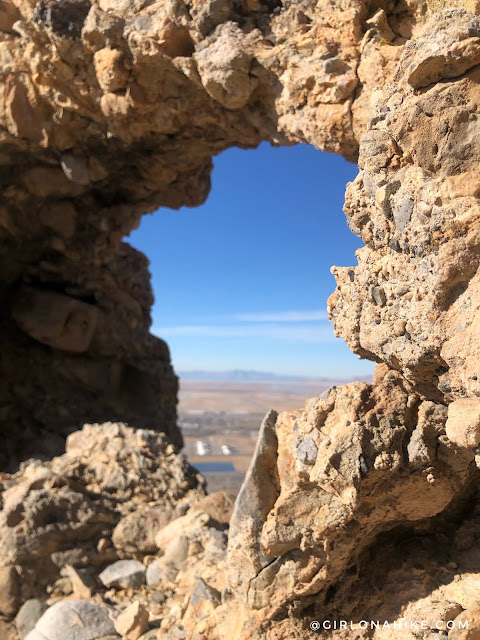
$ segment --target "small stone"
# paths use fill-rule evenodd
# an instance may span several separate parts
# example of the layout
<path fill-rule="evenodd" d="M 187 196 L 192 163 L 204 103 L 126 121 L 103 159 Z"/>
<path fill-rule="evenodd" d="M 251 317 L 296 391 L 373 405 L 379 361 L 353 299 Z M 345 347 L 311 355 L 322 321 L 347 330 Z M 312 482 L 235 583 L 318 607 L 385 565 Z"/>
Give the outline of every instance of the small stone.
<path fill-rule="evenodd" d="M 190 510 L 185 516 L 182 516 L 174 520 L 161 529 L 155 536 L 155 542 L 158 548 L 164 550 L 172 540 L 180 535 L 184 535 L 189 537 L 196 531 L 200 529 L 209 522 L 210 518 L 209 514 L 203 511 L 194 511 Z"/>
<path fill-rule="evenodd" d="M 376 286 L 372 290 L 372 299 L 374 303 L 378 306 L 385 306 L 386 302 L 386 295 L 384 289 L 381 287 Z"/>
<path fill-rule="evenodd" d="M 71 600 L 57 603 L 48 609 L 38 621 L 34 629 L 26 636 L 25 640 L 72 640 L 95 640 L 104 636 L 115 633 L 115 627 L 110 616 L 111 610 L 103 604 L 97 604 L 84 600 Z"/>
<path fill-rule="evenodd" d="M 82 157 L 68 153 L 62 155 L 60 163 L 65 176 L 74 183 L 87 186 L 90 182 L 88 167 L 86 159 Z"/>
<path fill-rule="evenodd" d="M 209 95 L 227 109 L 235 110 L 243 108 L 247 103 L 258 84 L 258 79 L 250 72 L 252 61 L 252 56 L 245 44 L 245 35 L 237 24 L 231 21 L 223 24 L 217 29 L 215 41 L 211 42 L 205 41 L 196 51 L 194 56 L 203 85 Z"/>
<path fill-rule="evenodd" d="M 96 50 L 104 48 L 109 40 L 114 40 L 122 34 L 123 22 L 119 17 L 101 10 L 96 4 L 92 4 L 82 30 L 82 39 L 91 49 Z"/>
<path fill-rule="evenodd" d="M 393 215 L 395 220 L 396 230 L 398 232 L 402 232 L 410 220 L 412 216 L 414 208 L 414 204 L 413 200 L 407 197 L 401 200 L 398 206 L 393 207 Z"/>
<path fill-rule="evenodd" d="M 162 591 L 156 590 L 152 594 L 151 598 L 151 602 L 153 602 L 156 604 L 160 605 L 164 604 L 167 599 L 167 597 Z"/>
<path fill-rule="evenodd" d="M 148 587 L 154 587 L 161 583 L 164 578 L 164 573 L 162 569 L 162 564 L 159 559 L 158 559 L 149 564 L 146 570 L 146 582 Z"/>
<path fill-rule="evenodd" d="M 163 508 L 153 507 L 147 507 L 128 514 L 121 519 L 115 528 L 112 535 L 112 541 L 115 548 L 134 553 L 137 551 L 147 553 L 156 552 L 155 536 L 158 530 L 166 526 L 171 519 L 171 515 L 169 511 Z"/>
<path fill-rule="evenodd" d="M 366 475 L 368 472 L 368 468 L 366 463 L 363 454 L 360 454 L 359 459 L 359 464 L 360 472 L 364 475 Z"/>
<path fill-rule="evenodd" d="M 336 73 L 340 73 L 345 72 L 345 63 L 337 56 L 333 56 L 335 57 L 328 58 L 322 61 L 322 65 L 324 73 L 331 75 Z"/>
<path fill-rule="evenodd" d="M 175 538 L 167 545 L 164 556 L 164 561 L 168 564 L 178 569 L 184 568 L 188 556 L 189 542 L 187 536 L 179 536 Z"/>
<path fill-rule="evenodd" d="M 298 440 L 296 444 L 296 453 L 299 460 L 305 464 L 310 465 L 314 465 L 318 454 L 318 449 L 314 441 L 310 438 L 307 438 L 303 440 Z"/>
<path fill-rule="evenodd" d="M 60 595 L 71 595 L 73 591 L 72 585 L 71 581 L 69 577 L 61 577 L 55 581 L 53 585 L 47 588 L 47 593 L 52 594 L 53 597 Z"/>
<path fill-rule="evenodd" d="M 331 394 L 335 391 L 336 387 L 336 386 L 333 385 L 321 393 L 318 398 L 319 401 L 325 401 L 329 398 L 330 394 Z"/>
<path fill-rule="evenodd" d="M 9 565 L 11 566 L 0 567 L 0 613 L 7 617 L 11 617 L 17 613 L 19 606 L 19 585 L 18 574 L 14 565 Z"/>
<path fill-rule="evenodd" d="M 221 601 L 221 596 L 220 592 L 209 585 L 201 578 L 199 578 L 196 583 L 191 595 L 190 602 L 195 605 L 198 605 L 206 601 L 212 601 L 218 605 Z"/>
<path fill-rule="evenodd" d="M 120 560 L 107 567 L 98 577 L 107 588 L 138 588 L 145 583 L 145 579 L 146 569 L 141 562 L 134 560 Z"/>
<path fill-rule="evenodd" d="M 110 547 L 111 547 L 111 541 L 107 538 L 101 538 L 98 542 L 97 546 L 97 550 L 100 554 L 101 553 Z"/>
<path fill-rule="evenodd" d="M 155 587 L 161 584 L 175 579 L 177 571 L 174 567 L 166 567 L 163 558 L 159 558 L 149 565 L 146 571 L 146 581 L 148 587 Z"/>
<path fill-rule="evenodd" d="M 20 609 L 15 619 L 15 623 L 20 640 L 23 640 L 31 630 L 33 630 L 37 622 L 48 608 L 48 605 L 44 602 L 38 599 L 30 599 L 25 602 Z"/>
<path fill-rule="evenodd" d="M 203 548 L 202 544 L 199 541 L 195 540 L 190 543 L 188 553 L 190 556 L 194 556 L 198 555 L 202 552 Z"/>
<path fill-rule="evenodd" d="M 405 334 L 406 326 L 406 321 L 402 320 L 396 320 L 394 324 L 394 335 L 399 336 L 401 336 Z"/>
<path fill-rule="evenodd" d="M 196 583 L 191 594 L 186 612 L 185 613 L 185 619 L 190 620 L 194 619 L 199 620 L 208 619 L 221 602 L 221 593 L 209 585 L 201 578 L 199 578 Z"/>
<path fill-rule="evenodd" d="M 85 571 L 77 570 L 68 564 L 65 569 L 68 577 L 70 580 L 74 597 L 80 599 L 87 599 L 91 597 L 94 591 L 95 582 L 91 575 Z"/>
<path fill-rule="evenodd" d="M 148 623 L 149 615 L 147 610 L 138 601 L 131 604 L 119 615 L 115 621 L 115 629 L 120 635 L 128 640 L 138 640 L 142 634 L 146 632 L 148 628 Z"/>
<path fill-rule="evenodd" d="M 100 86 L 105 93 L 112 93 L 125 87 L 129 75 L 127 70 L 125 69 L 123 55 L 119 50 L 106 47 L 96 52 L 94 56 L 94 63 L 97 79 Z"/>
<path fill-rule="evenodd" d="M 234 494 L 222 491 L 218 491 L 210 494 L 193 505 L 191 509 L 192 512 L 201 511 L 207 513 L 212 519 L 221 524 L 228 524 L 232 515 L 235 499 L 235 495 Z"/>

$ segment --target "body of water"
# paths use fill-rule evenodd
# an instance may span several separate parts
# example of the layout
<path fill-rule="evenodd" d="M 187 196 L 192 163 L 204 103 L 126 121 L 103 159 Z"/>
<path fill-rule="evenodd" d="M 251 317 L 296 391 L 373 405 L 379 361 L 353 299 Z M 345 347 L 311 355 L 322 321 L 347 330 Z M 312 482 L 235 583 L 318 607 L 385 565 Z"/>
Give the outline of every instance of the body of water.
<path fill-rule="evenodd" d="M 202 473 L 210 473 L 214 472 L 225 473 L 230 473 L 235 471 L 234 465 L 230 462 L 206 462 L 204 463 L 195 463 L 194 466 Z"/>

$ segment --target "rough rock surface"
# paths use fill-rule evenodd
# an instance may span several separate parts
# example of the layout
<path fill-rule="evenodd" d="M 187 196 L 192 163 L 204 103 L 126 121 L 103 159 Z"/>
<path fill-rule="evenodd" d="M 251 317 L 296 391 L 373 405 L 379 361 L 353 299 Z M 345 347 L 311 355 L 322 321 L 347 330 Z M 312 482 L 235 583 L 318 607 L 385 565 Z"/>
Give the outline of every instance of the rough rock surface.
<path fill-rule="evenodd" d="M 268 417 L 250 470 L 237 500 L 230 528 L 228 561 L 229 587 L 234 599 L 241 602 L 244 631 L 254 624 L 260 637 L 274 620 L 293 612 L 296 616 L 310 607 L 320 619 L 330 612 L 332 596 L 349 576 L 358 572 L 364 556 L 390 533 L 404 527 L 408 536 L 423 535 L 432 520 L 446 509 L 453 510 L 472 490 L 473 479 L 478 476 L 472 450 L 449 441 L 445 435 L 446 407 L 421 398 L 401 376 L 383 365 L 377 369 L 373 385 L 354 383 L 329 390 L 320 397 L 309 401 L 304 410 L 282 414 L 274 422 Z M 305 459 L 303 443 L 309 443 L 308 450 L 319 453 Z M 255 493 L 261 497 L 262 513 L 253 497 Z M 224 605 L 226 617 L 233 603 L 228 600 Z M 263 478 L 256 473 L 256 467 L 267 471 Z"/>
<path fill-rule="evenodd" d="M 75 595 L 83 598 L 96 589 L 92 576 L 100 574 L 99 568 L 114 564 L 114 569 L 124 558 L 137 569 L 143 567 L 135 558 L 142 553 L 140 548 L 128 557 L 123 549 L 115 547 L 112 542 L 114 528 L 129 514 L 150 509 L 164 512 L 164 523 L 173 519 L 204 495 L 203 480 L 163 436 L 153 431 L 134 429 L 121 424 L 108 423 L 101 425 L 85 425 L 84 429 L 69 436 L 66 454 L 49 462 L 31 461 L 25 463 L 17 474 L 3 477 L 0 486 L 0 614 L 12 618 L 25 601 L 45 593 L 45 588 L 59 580 L 58 591 L 68 584 Z M 103 573 L 102 581 L 122 586 L 122 579 L 108 581 Z M 140 586 L 145 581 L 144 568 L 140 581 L 134 581 L 131 586 Z"/>
<path fill-rule="evenodd" d="M 45 612 L 48 607 L 42 600 L 33 598 L 35 599 L 30 599 L 23 603 L 15 618 L 15 626 L 20 640 L 24 640 L 28 633 L 34 629 L 36 624 Z"/>
<path fill-rule="evenodd" d="M 428 24 L 416 40 L 408 42 L 393 79 L 377 100 L 369 126 L 360 143 L 360 174 L 348 188 L 345 209 L 351 226 L 365 241 L 366 247 L 357 252 L 359 266 L 349 269 L 334 269 L 339 286 L 330 300 L 331 314 L 336 330 L 360 356 L 385 362 L 401 371 L 428 398 L 447 403 L 467 397 L 476 398 L 480 393 L 478 374 L 478 269 L 480 250 L 479 227 L 478 144 L 479 120 L 478 65 L 480 61 L 480 29 L 478 19 L 460 8 L 438 13 L 434 22 Z"/>
<path fill-rule="evenodd" d="M 13 617 L 24 600 L 37 597 L 51 606 L 29 633 L 44 640 L 42 623 L 59 603 L 77 600 L 111 608 L 135 637 L 148 626 L 144 639 L 277 640 L 318 637 L 309 622 L 351 619 L 356 629 L 325 631 L 326 638 L 471 640 L 480 634 L 479 498 L 477 493 L 480 437 L 479 306 L 480 207 L 479 158 L 480 5 L 476 0 L 428 1 L 228 0 L 6 0 L 0 3 L 0 242 L 0 376 L 6 381 L 0 392 L 2 469 L 34 454 L 48 457 L 62 446 L 63 438 L 87 421 L 126 420 L 139 430 L 116 424 L 88 427 L 68 437 L 66 454 L 49 462 L 29 461 L 14 475 L 2 477 L 0 523 L 0 635 L 16 639 Z M 227 545 L 227 512 L 202 502 L 203 483 L 177 454 L 182 440 L 175 422 L 176 382 L 165 343 L 149 335 L 151 296 L 146 259 L 120 240 L 138 224 L 142 214 L 164 207 L 201 204 L 208 192 L 212 156 L 230 146 L 254 147 L 264 139 L 278 145 L 305 142 L 359 161 L 360 173 L 347 190 L 345 209 L 350 228 L 365 241 L 354 267 L 334 269 L 338 287 L 328 303 L 333 326 L 357 355 L 379 362 L 373 385 L 353 383 L 309 402 L 303 411 L 265 417 L 253 462 L 236 503 Z M 103 569 L 117 560 L 134 560 L 146 567 L 146 585 L 106 591 L 97 578 Z M 364 630 L 358 624 L 364 618 L 394 621 L 424 619 L 426 629 Z M 438 630 L 434 625 L 466 621 L 471 629 Z"/>
<path fill-rule="evenodd" d="M 95 604 L 85 600 L 72 600 L 65 602 L 59 602 L 50 607 L 39 620 L 34 629 L 27 635 L 25 640 L 63 640 L 67 637 L 71 640 L 94 640 L 111 635 L 115 632 L 114 624 L 108 608 L 104 605 Z"/>
<path fill-rule="evenodd" d="M 120 560 L 105 568 L 99 576 L 99 578 L 103 585 L 108 588 L 112 587 L 117 588 L 137 588 L 145 583 L 145 576 L 146 570 L 144 566 L 141 562 L 134 560 Z"/>
<path fill-rule="evenodd" d="M 355 383 L 331 389 L 299 411 L 266 415 L 252 464 L 234 508 L 228 494 L 202 495 L 201 488 L 191 488 L 191 473 L 177 455 L 163 458 L 153 446 L 162 438 L 154 432 L 148 432 L 156 466 L 143 465 L 144 481 L 141 495 L 102 484 L 110 474 L 91 475 L 87 463 L 92 451 L 104 449 L 111 460 L 102 460 L 106 470 L 122 458 L 125 470 L 132 470 L 132 456 L 149 456 L 144 433 L 120 425 L 89 426 L 69 438 L 74 444 L 67 454 L 48 463 L 32 463 L 16 475 L 5 477 L 1 518 L 2 555 L 22 578 L 17 605 L 34 595 L 41 600 L 27 600 L 14 619 L 19 635 L 9 622 L 16 608 L 1 623 L 9 626 L 3 637 L 15 640 L 29 624 L 28 640 L 64 638 L 159 640 L 282 639 L 319 637 L 308 628 L 311 620 L 386 620 L 400 624 L 405 620 L 422 619 L 429 629 L 467 619 L 478 626 L 480 571 L 478 540 L 480 508 L 475 450 L 452 442 L 446 435 L 447 410 L 444 405 L 423 399 L 400 374 L 383 365 L 377 368 L 373 384 Z M 174 480 L 149 503 L 170 513 L 169 521 L 156 529 L 154 552 L 113 548 L 113 524 L 124 511 L 134 511 L 147 495 L 145 477 L 151 476 L 150 492 L 159 484 L 159 467 L 170 470 L 180 463 L 184 486 L 173 495 Z M 106 573 L 132 566 L 143 579 L 125 582 L 104 580 Z M 392 639 L 383 630 L 366 636 L 359 628 L 357 638 Z M 324 636 L 342 640 L 352 637 L 351 632 L 326 632 Z M 402 630 L 401 639 L 431 638 Z M 90 592 L 77 591 L 89 575 Z M 81 442 L 86 451 L 83 460 L 75 445 Z M 89 534 L 79 526 L 88 522 Z M 27 489 L 32 495 L 20 502 Z M 305 449 L 318 455 L 303 456 Z"/>
<path fill-rule="evenodd" d="M 365 0 L 282 2 L 278 0 L 167 1 L 5 0 L 0 7 L 0 159 L 1 167 L 0 240 L 4 249 L 0 261 L 0 375 L 9 382 L 0 393 L 0 418 L 5 460 L 12 464 L 19 458 L 60 453 L 63 437 L 86 422 L 123 421 L 164 431 L 177 448 L 182 440 L 175 423 L 176 382 L 165 343 L 148 333 L 152 296 L 146 259 L 120 240 L 138 225 L 141 215 L 160 207 L 198 206 L 207 196 L 213 155 L 231 146 L 254 147 L 265 139 L 275 144 L 306 142 L 355 160 L 368 115 L 370 95 L 391 77 L 406 40 L 426 19 L 425 6 L 396 5 L 387 16 L 384 9 Z"/>
<path fill-rule="evenodd" d="M 21 470 L 13 475 L 3 474 L 1 487 L 0 534 L 1 545 L 0 590 L 1 597 L 0 628 L 2 640 L 67 640 L 112 640 L 119 637 L 137 640 L 147 631 L 165 638 L 185 637 L 187 631 L 192 633 L 200 620 L 219 606 L 226 581 L 227 530 L 233 507 L 231 496 L 221 493 L 205 496 L 202 479 L 159 433 L 135 429 L 120 424 L 89 425 L 67 438 L 67 452 L 49 463 L 34 460 L 23 464 Z M 134 514 L 143 507 L 164 511 L 164 520 L 156 520 L 155 535 L 159 542 L 147 551 L 131 544 L 124 549 L 113 547 L 115 524 L 127 514 Z"/>

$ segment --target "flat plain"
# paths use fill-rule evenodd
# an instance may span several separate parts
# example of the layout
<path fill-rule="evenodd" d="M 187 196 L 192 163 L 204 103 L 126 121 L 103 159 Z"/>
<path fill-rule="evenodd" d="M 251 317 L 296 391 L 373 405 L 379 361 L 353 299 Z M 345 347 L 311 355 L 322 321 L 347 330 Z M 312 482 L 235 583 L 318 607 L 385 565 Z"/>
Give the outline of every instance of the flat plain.
<path fill-rule="evenodd" d="M 243 412 L 252 413 L 265 412 L 272 408 L 278 411 L 287 411 L 301 408 L 307 399 L 318 395 L 333 385 L 345 384 L 351 380 L 331 378 L 320 378 L 298 381 L 258 382 L 202 381 L 180 380 L 179 405 L 179 412 L 184 413 L 190 411 L 212 411 Z"/>
<path fill-rule="evenodd" d="M 185 444 L 185 452 L 190 462 L 199 468 L 207 480 L 209 491 L 224 490 L 237 492 L 250 462 L 255 446 L 260 425 L 263 417 L 270 408 L 279 412 L 297 410 L 303 407 L 307 399 L 318 396 L 329 387 L 346 383 L 350 380 L 331 378 L 320 378 L 292 381 L 244 382 L 181 380 L 179 396 L 179 423 L 183 433 Z M 224 468 L 227 461 L 231 467 L 228 471 L 219 471 L 214 468 Z"/>

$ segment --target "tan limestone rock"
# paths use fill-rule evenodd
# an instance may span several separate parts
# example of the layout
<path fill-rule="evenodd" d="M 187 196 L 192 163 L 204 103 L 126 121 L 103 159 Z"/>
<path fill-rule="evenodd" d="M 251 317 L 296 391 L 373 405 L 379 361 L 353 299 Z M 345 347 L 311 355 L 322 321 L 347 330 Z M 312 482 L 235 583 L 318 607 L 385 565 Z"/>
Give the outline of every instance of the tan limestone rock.
<path fill-rule="evenodd" d="M 124 65 L 124 57 L 121 51 L 115 49 L 103 48 L 96 52 L 94 56 L 94 62 L 95 70 L 98 82 L 102 90 L 106 93 L 114 92 L 124 88 L 128 78 L 128 72 Z"/>
<path fill-rule="evenodd" d="M 479 578 L 477 473 L 480 324 L 479 87 L 480 33 L 476 0 L 389 3 L 255 0 L 141 2 L 136 0 L 10 0 L 0 3 L 0 154 L 2 197 L 0 204 L 1 279 L 0 377 L 8 381 L 0 390 L 1 457 L 12 467 L 35 454 L 51 459 L 73 427 L 88 419 L 129 421 L 140 430 L 113 423 L 88 427 L 68 438 L 66 454 L 48 463 L 32 462 L 2 480 L 0 523 L 1 561 L 16 567 L 24 600 L 49 590 L 52 599 L 67 598 L 76 578 L 56 575 L 65 567 L 101 570 L 119 559 L 147 564 L 147 583 L 89 596 L 85 611 L 110 598 L 120 612 L 133 598 L 137 612 L 152 613 L 161 637 L 195 640 L 286 640 L 317 637 L 308 620 L 349 616 L 358 638 L 418 638 L 413 630 L 367 632 L 358 626 L 363 616 L 382 616 L 391 621 L 425 617 L 424 640 L 444 640 L 433 624 L 459 618 L 459 606 L 476 617 Z M 146 259 L 121 241 L 148 211 L 201 204 L 209 192 L 212 157 L 233 145 L 252 149 L 263 141 L 278 144 L 307 143 L 359 162 L 360 174 L 347 188 L 345 210 L 350 228 L 366 243 L 357 253 L 358 266 L 333 269 L 338 285 L 328 304 L 335 330 L 358 356 L 379 362 L 373 385 L 355 383 L 329 391 L 299 411 L 266 416 L 249 473 L 233 511 L 226 554 L 226 531 L 231 505 L 218 495 L 192 507 L 203 494 L 202 482 L 178 453 L 182 443 L 175 412 L 177 383 L 166 344 L 149 334 L 152 294 Z M 351 630 L 332 629 L 324 637 L 351 640 Z M 142 634 L 133 615 L 127 633 Z M 109 609 L 104 629 L 113 634 Z M 72 612 L 61 601 L 51 609 Z"/>
<path fill-rule="evenodd" d="M 10 618 L 16 614 L 20 605 L 20 583 L 18 574 L 15 566 L 10 565 L 0 567 L 0 614 L 1 614 Z"/>
<path fill-rule="evenodd" d="M 115 620 L 115 629 L 120 635 L 128 640 L 137 640 L 148 629 L 148 612 L 138 601 L 128 606 Z"/>
<path fill-rule="evenodd" d="M 446 424 L 446 436 L 453 442 L 461 446 L 471 448 L 477 448 L 480 443 L 480 399 L 466 398 L 464 399 L 459 399 L 449 405 L 448 410 L 448 416 Z"/>

